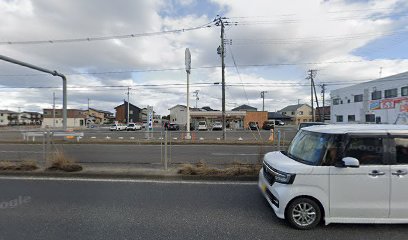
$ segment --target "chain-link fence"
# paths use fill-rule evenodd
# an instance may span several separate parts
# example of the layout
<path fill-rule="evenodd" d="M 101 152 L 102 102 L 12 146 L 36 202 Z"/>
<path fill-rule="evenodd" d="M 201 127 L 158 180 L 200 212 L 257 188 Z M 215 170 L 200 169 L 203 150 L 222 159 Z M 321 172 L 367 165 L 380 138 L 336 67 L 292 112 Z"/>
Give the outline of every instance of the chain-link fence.
<path fill-rule="evenodd" d="M 202 162 L 216 166 L 224 166 L 232 163 L 251 164 L 260 163 L 265 153 L 277 150 L 284 150 L 296 133 L 296 128 L 284 127 L 272 131 L 260 130 L 227 130 L 225 140 L 222 131 L 164 131 L 164 129 L 156 129 L 152 131 L 111 131 L 107 129 L 88 129 L 68 132 L 39 129 L 30 129 L 26 131 L 22 129 L 14 129 L 0 130 L 0 161 L 22 162 L 29 160 L 37 162 L 41 166 L 46 166 L 56 159 L 65 158 L 87 166 L 108 165 L 136 166 L 154 168 L 164 168 L 177 167 L 183 164 L 196 164 Z"/>

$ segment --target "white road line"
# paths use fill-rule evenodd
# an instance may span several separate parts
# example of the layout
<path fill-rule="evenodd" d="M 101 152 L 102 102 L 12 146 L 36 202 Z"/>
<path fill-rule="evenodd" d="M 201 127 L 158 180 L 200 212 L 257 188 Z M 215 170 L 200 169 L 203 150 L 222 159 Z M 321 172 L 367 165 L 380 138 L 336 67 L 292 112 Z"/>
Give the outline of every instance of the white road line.
<path fill-rule="evenodd" d="M 202 181 L 170 180 L 159 180 L 137 179 L 108 179 L 86 178 L 82 178 L 60 177 L 34 177 L 4 176 L 0 176 L 0 180 L 9 180 L 42 181 L 67 181 L 76 182 L 74 181 L 83 182 L 97 182 L 130 183 L 146 183 L 169 184 L 181 184 L 204 185 L 257 185 L 257 182 L 244 182 L 240 181 L 234 182 L 208 181 Z"/>

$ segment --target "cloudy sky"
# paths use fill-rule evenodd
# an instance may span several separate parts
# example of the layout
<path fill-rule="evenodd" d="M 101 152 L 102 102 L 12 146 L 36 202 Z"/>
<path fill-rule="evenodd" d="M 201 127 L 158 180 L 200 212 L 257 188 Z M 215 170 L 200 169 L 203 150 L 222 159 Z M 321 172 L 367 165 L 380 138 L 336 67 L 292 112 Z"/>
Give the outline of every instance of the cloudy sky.
<path fill-rule="evenodd" d="M 408 1 L 404 0 L 250 0 L 196 0 L 147 0 L 143 1 L 119 0 L 73 0 L 67 1 L 35 0 L 0 0 L 0 13 L 2 20 L 0 27 L 0 54 L 66 74 L 68 79 L 68 108 L 86 109 L 89 98 L 91 107 L 111 111 L 126 98 L 127 86 L 131 87 L 130 102 L 142 108 L 152 104 L 159 114 L 168 114 L 168 108 L 177 104 L 186 104 L 186 73 L 184 69 L 184 50 L 188 47 L 192 53 L 191 94 L 193 106 L 196 102 L 192 91 L 199 90 L 198 107 L 209 106 L 216 109 L 221 109 L 221 86 L 214 83 L 221 82 L 220 58 L 216 50 L 220 43 L 220 28 L 212 22 L 219 14 L 226 21 L 225 36 L 228 41 L 226 47 L 226 102 L 227 110 L 244 103 L 262 109 L 261 91 L 265 91 L 265 109 L 271 111 L 278 110 L 286 105 L 309 102 L 310 89 L 305 78 L 309 69 L 317 69 L 316 84 L 326 83 L 328 91 L 372 79 L 408 71 Z M 0 109 L 41 111 L 52 106 L 52 96 L 55 91 L 57 106 L 62 104 L 61 79 L 5 62 L 0 62 Z M 128 36 L 132 33 L 134 37 L 124 38 L 113 36 Z"/>

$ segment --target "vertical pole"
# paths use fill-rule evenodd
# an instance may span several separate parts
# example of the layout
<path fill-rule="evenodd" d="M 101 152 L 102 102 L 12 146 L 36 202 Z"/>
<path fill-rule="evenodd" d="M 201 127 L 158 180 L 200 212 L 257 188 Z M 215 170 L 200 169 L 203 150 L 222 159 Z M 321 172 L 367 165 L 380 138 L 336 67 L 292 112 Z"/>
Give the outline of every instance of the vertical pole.
<path fill-rule="evenodd" d="M 310 81 L 311 91 L 311 100 L 312 116 L 312 122 L 316 121 L 315 120 L 314 115 L 314 103 L 313 96 L 314 98 L 313 93 L 313 70 L 309 70 L 310 75 L 309 75 L 311 82 Z"/>
<path fill-rule="evenodd" d="M 323 105 L 323 120 L 322 122 L 326 121 L 325 120 L 325 114 L 326 116 L 325 111 L 325 86 L 327 85 L 323 84 L 322 85 L 322 89 L 323 97 L 322 101 Z"/>
<path fill-rule="evenodd" d="M 164 155 L 164 166 L 165 170 L 167 170 L 168 156 L 167 157 L 168 153 L 168 131 L 165 131 L 165 138 L 164 142 L 165 140 Z"/>
<path fill-rule="evenodd" d="M 65 76 L 63 75 L 62 74 L 63 86 L 63 129 L 66 130 L 67 130 L 67 81 Z"/>
<path fill-rule="evenodd" d="M 221 51 L 222 71 L 222 118 L 223 136 L 223 140 L 226 140 L 226 126 L 225 99 L 225 64 L 224 60 L 225 56 L 224 39 L 224 24 L 221 18 L 220 17 L 221 31 Z"/>
<path fill-rule="evenodd" d="M 56 116 L 55 109 L 55 92 L 53 92 L 53 128 L 55 128 L 55 114 Z"/>
<path fill-rule="evenodd" d="M 190 130 L 190 111 L 189 94 L 189 75 L 190 75 L 188 71 L 187 73 L 187 112 L 186 110 L 187 116 L 187 122 L 186 129 L 187 133 L 185 138 L 187 139 L 191 139 Z"/>
<path fill-rule="evenodd" d="M 130 87 L 128 87 L 127 96 L 128 97 L 127 100 L 127 125 L 129 122 L 129 115 L 130 117 L 129 113 L 130 103 L 129 104 L 130 98 L 129 93 Z"/>

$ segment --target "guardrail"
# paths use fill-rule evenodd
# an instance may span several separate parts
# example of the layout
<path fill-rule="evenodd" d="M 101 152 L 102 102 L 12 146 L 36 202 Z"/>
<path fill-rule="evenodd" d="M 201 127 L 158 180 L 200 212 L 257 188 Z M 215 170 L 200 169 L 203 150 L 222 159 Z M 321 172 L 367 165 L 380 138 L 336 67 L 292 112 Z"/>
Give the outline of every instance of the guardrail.
<path fill-rule="evenodd" d="M 71 138 L 72 139 L 76 138 L 76 139 L 78 143 L 80 139 L 84 137 L 84 133 L 82 132 L 56 132 L 48 131 L 45 131 L 41 132 L 28 132 L 22 133 L 23 136 L 23 140 L 28 141 L 29 141 L 30 137 L 31 137 L 33 142 L 35 142 L 35 138 L 38 137 L 43 137 L 43 139 L 47 138 L 48 137 L 62 137 L 70 139 Z"/>

